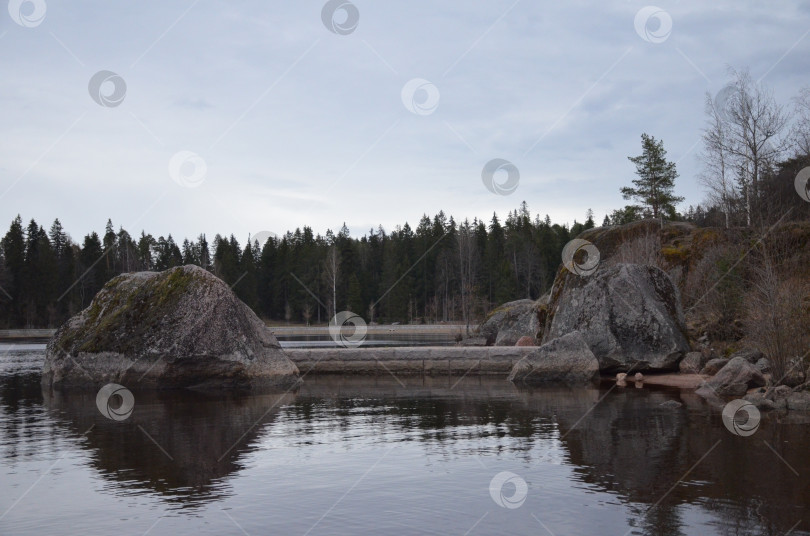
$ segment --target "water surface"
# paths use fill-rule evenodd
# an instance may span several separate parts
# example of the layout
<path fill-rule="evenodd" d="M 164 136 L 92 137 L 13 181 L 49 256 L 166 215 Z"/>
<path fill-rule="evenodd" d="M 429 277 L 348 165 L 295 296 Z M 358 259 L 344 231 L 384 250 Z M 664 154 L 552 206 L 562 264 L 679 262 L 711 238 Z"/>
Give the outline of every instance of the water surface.
<path fill-rule="evenodd" d="M 724 428 L 719 413 L 694 396 L 668 390 L 592 388 L 520 390 L 500 378 L 365 378 L 308 376 L 298 392 L 231 397 L 186 391 L 135 392 L 133 415 L 121 423 L 104 418 L 95 406 L 95 392 L 50 392 L 39 387 L 42 346 L 0 346 L 0 535 L 84 534 L 180 535 L 341 534 L 665 534 L 810 534 L 810 425 L 767 414 L 753 437 L 736 437 Z M 506 471 L 503 488 L 489 492 L 494 478 Z M 684 405 L 670 410 L 659 404 L 674 398 Z"/>

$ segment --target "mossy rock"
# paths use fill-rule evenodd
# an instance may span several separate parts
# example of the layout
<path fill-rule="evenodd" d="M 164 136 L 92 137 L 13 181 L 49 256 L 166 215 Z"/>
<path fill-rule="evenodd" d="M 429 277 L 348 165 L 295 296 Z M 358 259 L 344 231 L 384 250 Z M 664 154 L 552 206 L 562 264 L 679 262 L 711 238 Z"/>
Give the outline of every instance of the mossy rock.
<path fill-rule="evenodd" d="M 196 266 L 183 266 L 160 272 L 142 272 L 121 275 L 108 282 L 98 293 L 89 306 L 59 328 L 48 345 L 42 382 L 57 385 L 89 385 L 113 381 L 129 387 L 228 386 L 288 385 L 298 381 L 298 370 L 282 351 L 278 342 L 266 326 L 247 305 L 240 301 L 226 283 L 212 274 Z"/>

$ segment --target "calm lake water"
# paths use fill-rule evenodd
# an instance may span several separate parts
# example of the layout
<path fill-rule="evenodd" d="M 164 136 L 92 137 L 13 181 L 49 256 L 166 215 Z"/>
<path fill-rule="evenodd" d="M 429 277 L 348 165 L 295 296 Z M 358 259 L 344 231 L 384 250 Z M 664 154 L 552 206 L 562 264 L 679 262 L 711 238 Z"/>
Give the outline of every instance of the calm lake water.
<path fill-rule="evenodd" d="M 766 414 L 754 436 L 738 438 L 724 427 L 719 412 L 693 396 L 667 390 L 592 388 L 519 390 L 503 379 L 307 377 L 297 393 L 232 397 L 190 392 L 137 392 L 133 414 L 121 423 L 104 418 L 96 407 L 96 393 L 49 393 L 40 388 L 41 345 L 0 346 L 0 535 L 80 534 L 193 535 L 516 534 L 587 535 L 808 534 L 810 525 L 810 426 Z M 659 404 L 675 399 L 684 405 L 671 410 Z"/>

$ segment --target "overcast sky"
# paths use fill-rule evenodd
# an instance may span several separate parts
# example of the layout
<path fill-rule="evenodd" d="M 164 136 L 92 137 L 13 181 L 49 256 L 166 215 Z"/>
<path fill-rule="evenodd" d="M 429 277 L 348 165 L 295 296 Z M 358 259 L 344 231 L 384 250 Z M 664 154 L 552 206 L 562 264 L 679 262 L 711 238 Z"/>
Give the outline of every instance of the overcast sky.
<path fill-rule="evenodd" d="M 660 138 L 680 173 L 675 192 L 687 198 L 683 208 L 704 198 L 697 180 L 704 93 L 716 94 L 728 82 L 727 67 L 746 68 L 770 86 L 783 104 L 810 81 L 810 3 L 798 1 L 659 1 L 655 10 L 643 1 L 370 1 L 366 0 L 226 1 L 203 0 L 103 2 L 11 0 L 8 12 L 0 12 L 0 223 L 4 230 L 17 212 L 48 227 L 57 215 L 76 241 L 91 230 L 102 231 L 108 217 L 132 233 L 173 234 L 174 238 L 234 233 L 242 244 L 249 234 L 265 230 L 278 233 L 308 224 L 319 234 L 346 222 L 355 237 L 380 224 L 387 229 L 441 210 L 460 218 L 503 216 L 525 199 L 533 213 L 549 214 L 555 222 L 583 221 L 586 210 L 592 208 L 599 224 L 607 211 L 625 205 L 618 191 L 634 177 L 627 156 L 639 154 L 642 131 Z M 488 189 L 481 178 L 484 166 L 495 158 L 508 162 Z"/>

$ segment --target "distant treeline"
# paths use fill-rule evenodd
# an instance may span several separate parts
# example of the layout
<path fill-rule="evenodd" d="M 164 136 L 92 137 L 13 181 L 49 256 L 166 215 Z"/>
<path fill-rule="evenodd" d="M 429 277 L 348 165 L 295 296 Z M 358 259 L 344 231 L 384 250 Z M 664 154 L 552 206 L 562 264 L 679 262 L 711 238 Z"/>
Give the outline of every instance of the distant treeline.
<path fill-rule="evenodd" d="M 308 227 L 267 239 L 263 245 L 252 239 L 241 245 L 235 237 L 216 235 L 210 243 L 205 235 L 178 243 L 170 235 L 156 238 L 143 231 L 137 239 L 108 220 L 103 237 L 92 231 L 78 244 L 71 239 L 57 218 L 48 231 L 32 219 L 26 226 L 18 215 L 0 243 L 0 327 L 55 327 L 89 304 L 96 292 L 109 280 L 124 272 L 165 269 L 185 264 L 195 264 L 211 271 L 232 286 L 239 297 L 261 316 L 278 321 L 326 323 L 336 311 L 350 310 L 372 322 L 434 322 L 478 318 L 494 305 L 520 298 L 537 298 L 550 287 L 560 262 L 562 248 L 570 239 L 594 224 L 589 210 L 586 221 L 572 226 L 553 224 L 548 217 L 531 216 L 525 202 L 502 222 L 495 214 L 488 224 L 478 220 L 459 222 L 441 212 L 431 218 L 423 215 L 415 230 L 407 223 L 388 233 L 381 227 L 359 238 L 351 237 L 345 225 L 340 231 L 317 235 Z"/>

